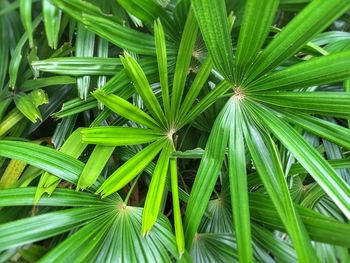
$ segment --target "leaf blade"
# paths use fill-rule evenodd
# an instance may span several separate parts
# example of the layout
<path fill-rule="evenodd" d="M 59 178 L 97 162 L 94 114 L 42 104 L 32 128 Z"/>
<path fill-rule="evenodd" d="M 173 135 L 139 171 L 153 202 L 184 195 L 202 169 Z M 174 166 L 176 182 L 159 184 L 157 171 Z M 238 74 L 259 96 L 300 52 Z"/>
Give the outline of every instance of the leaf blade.
<path fill-rule="evenodd" d="M 121 60 L 136 90 L 141 97 L 145 105 L 151 114 L 156 120 L 159 124 L 160 122 L 165 129 L 167 126 L 167 120 L 161 107 L 156 97 L 151 88 L 146 76 L 141 67 L 134 58 L 127 53 L 125 53 Z"/>
<path fill-rule="evenodd" d="M 57 9 L 49 0 L 43 0 L 42 4 L 43 14 L 43 18 L 48 44 L 51 48 L 56 49 L 59 39 L 59 35 L 61 19 L 61 10 Z"/>
<path fill-rule="evenodd" d="M 201 219 L 204 214 L 211 195 L 211 193 L 214 187 L 225 156 L 226 148 L 229 136 L 230 119 L 232 108 L 231 104 L 228 102 L 218 116 L 214 124 L 206 146 L 205 152 L 197 172 L 194 184 L 192 188 L 185 215 L 184 227 L 185 233 L 186 247 L 188 250 L 191 246 L 193 238 L 199 226 Z M 211 174 L 211 176 L 207 176 L 207 174 Z"/>
<path fill-rule="evenodd" d="M 194 11 L 206 45 L 212 58 L 215 67 L 227 80 L 234 81 L 233 72 L 234 67 L 233 62 L 233 56 L 231 39 L 227 19 L 227 13 L 224 0 L 192 0 L 192 6 Z"/>
<path fill-rule="evenodd" d="M 190 10 L 188 15 L 182 35 L 180 43 L 177 57 L 175 70 L 173 84 L 171 103 L 171 112 L 174 120 L 180 107 L 185 87 L 188 70 L 191 60 L 192 56 L 192 52 L 198 33 L 198 25 L 192 10 Z"/>
<path fill-rule="evenodd" d="M 0 251 L 41 240 L 67 231 L 78 226 L 95 217 L 101 212 L 95 208 L 75 208 L 71 209 L 68 209 L 27 218 L 3 224 L 0 225 L 1 232 L 0 237 Z"/>
<path fill-rule="evenodd" d="M 29 44 L 31 48 L 34 47 L 34 43 L 32 29 L 33 31 L 32 18 L 32 0 L 20 0 L 20 10 L 21 20 L 28 36 L 29 42 Z"/>
<path fill-rule="evenodd" d="M 255 93 L 252 97 L 252 99 L 271 105 L 276 106 L 283 108 L 297 109 L 300 111 L 304 111 L 308 113 L 318 113 L 324 115 L 336 116 L 342 118 L 346 118 L 350 116 L 350 106 L 348 102 L 350 99 L 350 94 L 343 92 L 279 92 L 275 92 L 261 93 Z"/>
<path fill-rule="evenodd" d="M 162 133 L 148 129 L 143 128 L 121 127 L 117 127 L 110 126 L 106 127 L 102 127 L 86 128 L 81 130 L 82 136 L 82 140 L 87 143 L 90 143 L 107 146 L 123 146 L 128 145 L 141 144 L 150 142 L 154 141 L 158 139 L 162 136 L 165 136 Z"/>
<path fill-rule="evenodd" d="M 237 79 L 242 80 L 247 70 L 253 62 L 257 56 L 267 36 L 271 25 L 277 10 L 279 0 L 272 0 L 266 1 L 252 0 L 246 2 L 243 18 L 238 40 L 236 56 L 236 73 L 239 77 Z M 255 19 L 258 17 L 260 19 Z"/>
<path fill-rule="evenodd" d="M 292 152 L 295 157 L 306 169 L 341 210 L 348 219 L 350 216 L 350 187 L 339 177 L 330 164 L 325 161 L 320 154 L 303 139 L 299 133 L 298 133 L 286 123 L 280 120 L 263 106 L 259 106 L 255 111 L 255 112 L 275 135 L 285 146 L 288 149 Z M 286 137 L 286 131 L 288 131 L 288 137 Z"/>
<path fill-rule="evenodd" d="M 164 145 L 164 139 L 161 139 L 151 144 L 139 152 L 131 158 L 114 172 L 100 187 L 97 191 L 97 193 L 102 194 L 102 197 L 105 197 L 117 191 L 123 187 L 128 183 L 138 174 L 143 171 L 146 167 L 162 149 Z"/>
<path fill-rule="evenodd" d="M 247 179 L 244 138 L 242 126 L 243 117 L 240 106 L 240 103 L 235 101 L 234 104 L 234 111 L 230 128 L 228 147 L 229 176 L 231 200 L 234 226 L 237 243 L 238 254 L 240 262 L 253 262 L 253 256 L 250 219 L 249 210 Z"/>
<path fill-rule="evenodd" d="M 159 125 L 154 119 L 144 112 L 137 107 L 120 97 L 116 95 L 111 94 L 107 95 L 103 90 L 98 90 L 93 93 L 94 97 L 100 101 L 106 106 L 118 114 L 130 120 L 134 121 L 138 123 L 146 126 L 155 130 L 163 129 Z"/>
<path fill-rule="evenodd" d="M 65 57 L 51 58 L 43 60 L 33 61 L 32 66 L 37 70 L 44 72 L 48 72 L 63 75 L 81 76 L 88 75 L 115 75 L 116 71 L 122 70 L 122 65 L 119 58 L 109 58 L 89 57 L 85 57 L 77 56 L 75 57 Z"/>
<path fill-rule="evenodd" d="M 142 236 L 148 235 L 150 231 L 155 223 L 160 211 L 162 201 L 165 187 L 169 164 L 169 160 L 172 148 L 171 142 L 165 142 L 162 150 L 153 173 L 152 178 L 147 194 L 146 198 L 143 212 L 142 217 Z"/>
<path fill-rule="evenodd" d="M 316 34 L 320 32 L 350 7 L 350 1 L 337 0 L 331 1 L 316 0 L 313 1 L 297 15 L 267 47 L 255 62 L 255 66 L 249 71 L 249 77 L 246 82 L 249 82 L 273 69 L 286 59 L 294 55 L 299 50 Z"/>
<path fill-rule="evenodd" d="M 18 160 L 22 161 L 34 166 L 38 167 L 63 179 L 72 183 L 76 183 L 79 175 L 83 168 L 83 163 L 68 155 L 63 153 L 58 152 L 50 148 L 38 145 L 31 143 L 16 141 L 12 141 L 2 140 L 0 143 L 0 156 Z"/>
<path fill-rule="evenodd" d="M 79 179 L 77 185 L 77 189 L 79 189 L 83 190 L 93 185 L 102 171 L 112 154 L 115 148 L 114 146 L 106 146 L 96 145 L 86 164 L 85 165 L 83 170 L 79 177 Z"/>
<path fill-rule="evenodd" d="M 179 111 L 179 116 L 185 116 L 189 112 L 195 101 L 200 92 L 204 86 L 206 81 L 210 74 L 213 65 L 210 56 L 208 56 L 202 64 L 190 88 L 186 95 Z"/>
<path fill-rule="evenodd" d="M 297 125 L 310 132 L 344 147 L 347 149 L 350 149 L 350 130 L 344 127 L 334 123 L 308 115 L 309 114 L 298 113 L 294 111 L 289 111 L 283 110 L 285 111 L 281 111 L 282 115 L 289 121 L 287 122 L 293 123 Z"/>
<path fill-rule="evenodd" d="M 164 31 L 160 19 L 158 19 L 154 21 L 154 24 L 156 52 L 158 67 L 160 84 L 161 86 L 163 103 L 165 115 L 169 120 L 170 117 L 170 101 L 169 88 L 168 79 L 167 56 L 166 43 Z"/>
<path fill-rule="evenodd" d="M 178 182 L 177 163 L 177 159 L 175 158 L 170 158 L 170 166 L 171 180 L 172 198 L 173 202 L 174 218 L 174 223 L 176 242 L 177 246 L 180 256 L 184 253 L 185 249 L 185 240 L 183 231 L 183 227 L 181 215 L 181 211 L 179 199 L 178 186 Z"/>
<path fill-rule="evenodd" d="M 341 52 L 321 57 L 315 58 L 305 62 L 298 63 L 283 70 L 273 73 L 250 84 L 246 89 L 250 91 L 271 90 L 288 90 L 313 86 L 338 82 L 350 77 L 350 67 L 348 62 L 350 58 L 350 50 Z"/>
<path fill-rule="evenodd" d="M 260 129 L 250 120 L 246 116 L 245 120 L 244 131 L 245 138 L 255 166 L 272 201 L 286 229 L 292 240 L 298 256 L 298 260 L 308 262 L 317 262 L 317 256 L 311 244 L 310 238 L 300 217 L 295 208 L 290 195 L 287 184 L 285 180 L 281 165 L 276 148 L 270 136 Z M 251 111 L 251 104 L 246 107 Z"/>
<path fill-rule="evenodd" d="M 232 87 L 230 83 L 226 81 L 223 81 L 216 85 L 215 89 L 210 92 L 202 99 L 190 110 L 189 110 L 188 114 L 183 116 L 178 122 L 178 128 L 182 127 L 187 123 L 188 123 L 198 116 L 212 105 L 219 97 L 223 95 Z"/>
<path fill-rule="evenodd" d="M 95 39 L 95 34 L 88 30 L 81 24 L 79 22 L 77 30 L 76 49 L 75 55 L 78 57 L 92 57 L 94 53 Z M 90 87 L 91 76 L 83 76 L 77 78 L 77 84 L 78 94 L 81 99 L 86 100 Z"/>

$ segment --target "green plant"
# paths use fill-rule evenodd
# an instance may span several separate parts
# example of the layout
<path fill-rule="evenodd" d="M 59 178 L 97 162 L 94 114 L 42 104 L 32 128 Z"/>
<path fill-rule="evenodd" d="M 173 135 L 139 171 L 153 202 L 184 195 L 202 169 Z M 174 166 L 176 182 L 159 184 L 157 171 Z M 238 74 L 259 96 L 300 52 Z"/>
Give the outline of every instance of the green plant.
<path fill-rule="evenodd" d="M 219 0 L 192 0 L 168 1 L 154 0 L 102 1 L 58 0 L 28 1 L 2 1 L 0 14 L 2 39 L 0 63 L 0 160 L 2 175 L 0 182 L 0 261 L 21 259 L 32 262 L 167 262 L 171 261 L 200 262 L 326 262 L 349 262 L 350 162 L 347 156 L 350 148 L 349 124 L 350 114 L 350 35 L 336 28 L 340 24 L 346 32 L 349 22 L 350 0 L 265 0 L 227 1 Z"/>

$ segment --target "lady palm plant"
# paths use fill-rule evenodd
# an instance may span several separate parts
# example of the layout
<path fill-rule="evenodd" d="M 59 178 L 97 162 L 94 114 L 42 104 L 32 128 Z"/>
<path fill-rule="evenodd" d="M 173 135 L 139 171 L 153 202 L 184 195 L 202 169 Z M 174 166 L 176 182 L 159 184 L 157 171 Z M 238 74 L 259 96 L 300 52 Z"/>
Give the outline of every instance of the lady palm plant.
<path fill-rule="evenodd" d="M 350 118 L 350 69 L 349 34 L 336 28 L 340 24 L 346 30 L 349 18 L 350 1 L 249 0 L 232 2 L 220 0 L 138 1 L 23 0 L 19 1 L 4 1 L 0 12 L 2 40 L 0 70 L 0 137 L 1 175 L 0 186 L 0 261 L 59 262 L 237 262 L 349 262 L 350 162 L 346 157 L 350 146 L 348 122 Z"/>

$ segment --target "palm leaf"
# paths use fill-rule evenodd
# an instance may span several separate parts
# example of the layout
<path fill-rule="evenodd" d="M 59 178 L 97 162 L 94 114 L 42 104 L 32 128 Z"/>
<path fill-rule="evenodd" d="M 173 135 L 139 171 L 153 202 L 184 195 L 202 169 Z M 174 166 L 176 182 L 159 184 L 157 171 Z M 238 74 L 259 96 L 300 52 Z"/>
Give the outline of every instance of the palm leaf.
<path fill-rule="evenodd" d="M 33 30 L 32 21 L 32 0 L 20 0 L 20 9 L 21 19 L 24 27 L 28 36 L 30 47 L 33 47 L 34 45 L 33 35 L 32 30 Z"/>
<path fill-rule="evenodd" d="M 142 209 L 130 206 L 126 206 L 121 203 L 116 203 L 114 207 L 110 207 L 105 215 L 101 216 L 85 226 L 48 253 L 42 258 L 42 262 L 54 262 L 58 260 L 70 261 L 77 259 L 81 261 L 91 260 L 105 262 L 114 259 L 120 262 L 131 262 L 135 261 L 148 262 L 159 260 L 163 262 L 171 262 L 170 252 L 173 257 L 177 258 L 175 241 L 170 229 L 168 221 L 163 217 L 158 220 L 153 229 L 147 237 L 141 237 L 141 225 Z"/>
<path fill-rule="evenodd" d="M 93 185 L 102 171 L 112 154 L 115 148 L 114 146 L 104 146 L 96 145 L 89 159 L 85 165 L 83 170 L 79 178 L 77 185 L 77 189 L 85 189 Z"/>
<path fill-rule="evenodd" d="M 166 139 L 161 139 L 155 142 L 154 142 L 139 152 L 128 161 L 116 170 L 101 186 L 96 192 L 99 193 L 104 197 L 109 195 L 117 191 L 123 187 L 133 179 L 138 174 L 143 171 L 146 167 L 155 157 L 161 150 L 166 142 L 164 140 Z"/>
<path fill-rule="evenodd" d="M 348 237 L 348 235 L 350 228 L 348 224 L 339 222 L 333 218 L 326 216 L 307 208 L 296 205 L 296 208 L 312 240 L 342 246 L 349 247 L 350 243 Z M 277 213 L 276 209 L 268 196 L 260 193 L 250 193 L 249 195 L 250 209 L 252 220 L 268 226 L 273 229 L 285 231 L 285 227 Z"/>
<path fill-rule="evenodd" d="M 181 210 L 180 206 L 178 188 L 178 184 L 177 159 L 175 158 L 170 158 L 170 163 L 171 183 L 172 197 L 173 203 L 174 223 L 176 242 L 180 257 L 182 256 L 182 255 L 185 251 L 185 244 L 181 214 Z"/>
<path fill-rule="evenodd" d="M 48 44 L 51 48 L 56 49 L 58 44 L 60 27 L 61 19 L 61 10 L 57 9 L 49 0 L 43 0 L 43 18 Z"/>
<path fill-rule="evenodd" d="M 235 102 L 234 106 L 234 114 L 231 115 L 232 120 L 230 128 L 230 132 L 228 146 L 228 154 L 230 186 L 232 209 L 239 258 L 241 262 L 249 262 L 253 261 L 252 254 L 250 222 L 247 186 L 247 180 L 244 139 L 242 125 L 242 115 L 239 102 Z"/>
<path fill-rule="evenodd" d="M 211 133 L 206 146 L 205 152 L 198 170 L 194 184 L 188 202 L 185 217 L 184 227 L 185 231 L 186 247 L 190 248 L 194 237 L 206 208 L 210 198 L 212 190 L 213 190 L 223 162 L 229 137 L 229 130 L 232 117 L 232 109 L 233 107 L 231 103 L 227 103 L 216 119 Z M 207 176 L 209 174 L 212 176 Z"/>
<path fill-rule="evenodd" d="M 52 58 L 44 60 L 40 60 L 32 62 L 32 66 L 37 70 L 45 72 L 49 72 L 57 74 L 77 76 L 92 75 L 115 75 L 115 71 L 121 70 L 122 66 L 120 59 L 116 58 L 109 58 L 87 57 L 78 56 L 76 57 L 68 57 Z"/>
<path fill-rule="evenodd" d="M 11 222 L 0 225 L 1 232 L 0 237 L 0 251 L 41 240 L 66 232 L 76 227 L 81 225 L 102 213 L 104 210 L 93 208 L 86 207 L 88 208 L 74 208 L 48 213 Z"/>
<path fill-rule="evenodd" d="M 145 105 L 157 122 L 161 124 L 161 126 L 167 128 L 167 121 L 163 111 L 155 95 L 152 90 L 148 81 L 142 69 L 135 59 L 130 56 L 127 52 L 121 60 L 136 90 L 141 97 Z"/>
<path fill-rule="evenodd" d="M 241 82 L 244 75 L 254 61 L 260 51 L 267 36 L 278 6 L 279 0 L 273 0 L 265 1 L 253 0 L 251 1 L 247 1 L 246 4 L 239 36 L 238 40 L 236 56 L 236 74 L 239 76 L 236 76 L 237 81 Z M 255 18 L 259 17 L 259 19 Z"/>
<path fill-rule="evenodd" d="M 82 141 L 87 143 L 108 146 L 123 146 L 128 145 L 141 144 L 151 142 L 156 140 L 165 135 L 162 133 L 148 129 L 143 128 L 121 127 L 95 127 L 93 128 L 86 128 L 81 130 L 82 136 Z"/>
<path fill-rule="evenodd" d="M 165 186 L 168 170 L 169 164 L 169 160 L 172 149 L 171 141 L 165 142 L 161 152 L 153 173 L 151 182 L 148 191 L 145 202 L 143 214 L 142 219 L 142 235 L 148 235 L 156 220 L 159 214 L 161 206 L 161 202 L 163 198 Z"/>
<path fill-rule="evenodd" d="M 94 96 L 105 105 L 113 111 L 124 117 L 128 119 L 149 127 L 155 130 L 160 130 L 161 126 L 151 117 L 138 108 L 127 101 L 116 95 L 108 95 L 104 92 L 102 90 L 98 90 L 93 93 Z"/>
<path fill-rule="evenodd" d="M 62 153 L 50 148 L 31 143 L 18 141 L 12 141 L 2 140 L 0 143 L 0 156 L 13 159 L 19 160 L 31 165 L 38 167 L 69 182 L 76 183 L 81 172 L 83 168 L 83 163 L 75 158 L 68 155 L 69 154 Z"/>
<path fill-rule="evenodd" d="M 177 57 L 173 83 L 172 95 L 171 104 L 171 110 L 173 118 L 174 118 L 178 111 L 181 103 L 185 87 L 188 70 L 191 60 L 192 56 L 192 52 L 198 33 L 198 25 L 192 10 L 190 10 L 188 15 L 182 35 Z"/>
<path fill-rule="evenodd" d="M 160 20 L 158 19 L 154 21 L 155 40 L 157 60 L 158 65 L 159 77 L 162 93 L 163 104 L 165 115 L 169 120 L 170 117 L 170 98 L 169 93 L 168 74 L 167 63 L 168 65 L 167 56 L 166 43 L 164 31 Z"/>
<path fill-rule="evenodd" d="M 288 58 L 292 56 L 298 51 L 316 34 L 320 32 L 324 29 L 339 16 L 349 9 L 350 5 L 350 2 L 341 0 L 329 1 L 317 0 L 312 2 L 298 14 L 266 48 L 256 61 L 255 64 L 247 74 L 249 77 L 246 82 L 249 82 L 264 74 L 278 66 L 281 63 Z"/>
<path fill-rule="evenodd" d="M 325 161 L 322 156 L 303 139 L 299 133 L 298 133 L 286 123 L 278 118 L 264 107 L 260 106 L 253 109 L 266 125 L 285 146 L 287 148 L 292 152 L 295 157 L 313 177 L 317 182 L 332 199 L 347 217 L 348 219 L 350 216 L 350 187 L 339 177 L 330 164 Z"/>
<path fill-rule="evenodd" d="M 350 51 L 345 51 L 318 58 L 314 58 L 308 61 L 299 63 L 295 65 L 262 78 L 248 85 L 247 90 L 251 91 L 272 90 L 292 90 L 292 89 L 308 87 L 315 85 L 327 84 L 337 82 L 345 79 L 349 77 L 350 73 L 349 59 L 350 55 Z"/>
<path fill-rule="evenodd" d="M 206 233 L 204 234 L 198 234 L 197 238 L 194 240 L 193 245 L 190 251 L 191 257 L 197 262 L 215 262 L 219 261 L 224 262 L 239 262 L 237 253 L 235 249 L 234 250 L 235 244 L 235 240 L 233 236 L 229 234 Z"/>
<path fill-rule="evenodd" d="M 307 114 L 302 113 L 298 113 L 294 111 L 289 111 L 283 110 L 282 116 L 285 117 L 288 122 L 295 124 L 310 132 L 335 143 L 348 149 L 350 149 L 350 131 L 346 128 L 332 122 L 311 116 Z"/>
<path fill-rule="evenodd" d="M 247 144 L 256 168 L 263 182 L 264 186 L 270 197 L 276 209 L 292 240 L 297 253 L 298 259 L 302 261 L 317 261 L 317 257 L 315 251 L 313 250 L 309 236 L 305 228 L 299 215 L 296 211 L 289 192 L 287 184 L 285 180 L 278 154 L 276 148 L 271 139 L 265 132 L 261 130 L 250 120 L 246 116 L 245 120 L 244 133 Z"/>
<path fill-rule="evenodd" d="M 254 94 L 253 98 L 258 101 L 283 108 L 287 108 L 296 109 L 310 113 L 317 113 L 325 115 L 336 116 L 342 118 L 349 117 L 350 113 L 350 105 L 346 102 L 348 102 L 350 98 L 350 94 L 343 92 L 270 92 L 268 93 L 260 93 Z"/>
<path fill-rule="evenodd" d="M 232 81 L 234 80 L 233 73 L 234 68 L 232 46 L 231 38 L 228 25 L 227 14 L 224 0 L 192 0 L 192 6 L 195 14 L 204 39 L 215 67 L 226 79 Z"/>

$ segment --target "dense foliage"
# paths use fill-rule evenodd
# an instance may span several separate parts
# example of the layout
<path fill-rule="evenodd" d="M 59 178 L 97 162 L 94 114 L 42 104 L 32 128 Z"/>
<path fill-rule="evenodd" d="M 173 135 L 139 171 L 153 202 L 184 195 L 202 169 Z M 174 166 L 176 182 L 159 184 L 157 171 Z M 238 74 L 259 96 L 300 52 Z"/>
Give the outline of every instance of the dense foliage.
<path fill-rule="evenodd" d="M 329 262 L 350 262 L 350 158 L 350 32 L 350 0 L 42 0 L 0 0 L 0 262 Z"/>

